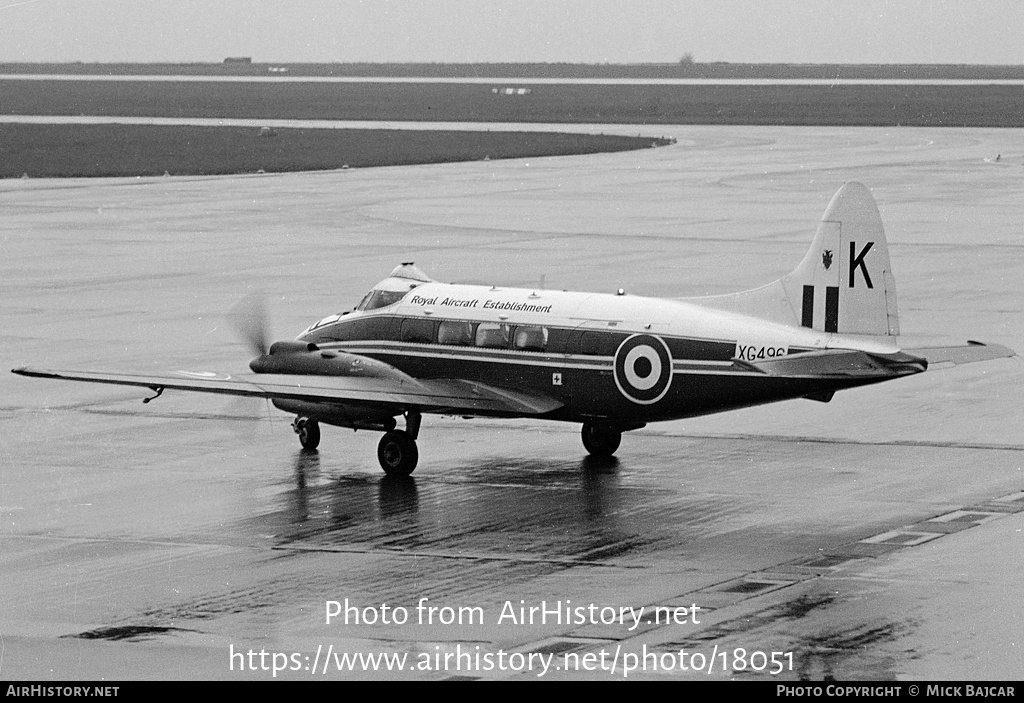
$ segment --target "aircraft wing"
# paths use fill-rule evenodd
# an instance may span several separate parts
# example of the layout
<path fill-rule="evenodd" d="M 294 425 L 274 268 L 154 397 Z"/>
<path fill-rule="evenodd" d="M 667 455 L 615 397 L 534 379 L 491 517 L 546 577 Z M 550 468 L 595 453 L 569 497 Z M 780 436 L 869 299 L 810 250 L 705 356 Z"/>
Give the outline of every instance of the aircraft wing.
<path fill-rule="evenodd" d="M 457 379 L 401 379 L 369 377 L 271 374 L 245 374 L 231 375 L 209 372 L 181 371 L 150 375 L 85 371 L 39 369 L 25 367 L 11 370 L 17 375 L 149 388 L 159 393 L 166 389 L 252 397 L 359 405 L 398 412 L 410 408 L 437 413 L 502 415 L 509 416 L 542 415 L 561 407 L 562 403 L 548 397 L 504 389 L 477 382 Z"/>
<path fill-rule="evenodd" d="M 968 345 L 915 348 L 903 350 L 909 353 L 927 360 L 930 368 L 943 368 L 963 364 L 1016 356 L 1015 352 L 1007 347 L 995 344 L 986 344 L 975 341 L 968 341 Z"/>

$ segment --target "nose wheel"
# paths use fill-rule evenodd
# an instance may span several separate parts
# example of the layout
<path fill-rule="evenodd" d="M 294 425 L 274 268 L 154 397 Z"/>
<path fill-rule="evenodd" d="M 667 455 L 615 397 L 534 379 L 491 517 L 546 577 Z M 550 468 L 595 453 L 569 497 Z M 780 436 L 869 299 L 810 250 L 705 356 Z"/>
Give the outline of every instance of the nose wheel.
<path fill-rule="evenodd" d="M 589 423 L 585 423 L 582 428 L 582 442 L 589 453 L 594 456 L 609 457 L 613 455 L 620 445 L 622 432 L 612 426 Z"/>
<path fill-rule="evenodd" d="M 306 450 L 314 450 L 318 447 L 320 440 L 320 430 L 318 422 L 304 417 L 298 417 L 292 424 L 293 429 L 298 436 L 302 448 Z"/>

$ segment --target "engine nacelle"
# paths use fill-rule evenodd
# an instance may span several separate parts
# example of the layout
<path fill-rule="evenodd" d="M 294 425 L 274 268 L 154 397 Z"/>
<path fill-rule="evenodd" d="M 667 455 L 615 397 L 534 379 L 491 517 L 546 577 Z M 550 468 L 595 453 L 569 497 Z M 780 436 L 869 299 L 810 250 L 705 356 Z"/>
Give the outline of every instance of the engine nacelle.
<path fill-rule="evenodd" d="M 249 365 L 251 370 L 258 374 L 275 374 L 388 378 L 400 382 L 419 385 L 415 379 L 390 365 L 369 357 L 333 349 L 320 349 L 315 343 L 283 341 L 272 344 L 268 353 L 253 359 Z"/>
<path fill-rule="evenodd" d="M 322 423 L 342 427 L 386 432 L 394 429 L 397 423 L 394 417 L 382 411 L 369 412 L 367 408 L 351 404 L 317 402 L 279 399 L 272 399 L 274 406 L 283 411 L 315 420 Z"/>
<path fill-rule="evenodd" d="M 280 341 L 272 343 L 269 349 L 268 355 L 285 354 L 291 353 L 316 351 L 320 348 L 316 344 L 312 343 L 292 341 Z"/>

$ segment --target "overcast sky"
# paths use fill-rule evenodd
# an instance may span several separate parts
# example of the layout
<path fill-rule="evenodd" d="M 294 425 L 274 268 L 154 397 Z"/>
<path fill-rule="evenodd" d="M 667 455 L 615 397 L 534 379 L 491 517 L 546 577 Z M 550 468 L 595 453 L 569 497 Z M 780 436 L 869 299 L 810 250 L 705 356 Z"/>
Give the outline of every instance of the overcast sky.
<path fill-rule="evenodd" d="M 270 62 L 378 61 L 409 62 L 673 62 L 689 51 L 697 61 L 771 62 L 1024 64 L 1024 0 L 519 0 L 0 0 L 0 61 L 216 62 L 227 56 L 243 55 Z"/>

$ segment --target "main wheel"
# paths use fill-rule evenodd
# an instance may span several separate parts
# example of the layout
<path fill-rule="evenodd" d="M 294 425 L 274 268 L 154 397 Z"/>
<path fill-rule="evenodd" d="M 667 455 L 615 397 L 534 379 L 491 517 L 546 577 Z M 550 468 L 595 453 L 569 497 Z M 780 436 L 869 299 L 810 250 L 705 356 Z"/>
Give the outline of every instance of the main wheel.
<path fill-rule="evenodd" d="M 306 450 L 315 450 L 319 444 L 321 435 L 319 425 L 315 420 L 303 419 L 296 420 L 295 429 L 301 445 Z"/>
<path fill-rule="evenodd" d="M 395 429 L 384 434 L 378 446 L 378 458 L 381 466 L 388 476 L 409 476 L 414 470 L 418 461 L 418 449 L 416 443 L 407 432 Z"/>
<path fill-rule="evenodd" d="M 622 432 L 610 426 L 585 423 L 582 428 L 582 442 L 589 453 L 594 456 L 612 456 L 620 445 Z"/>

